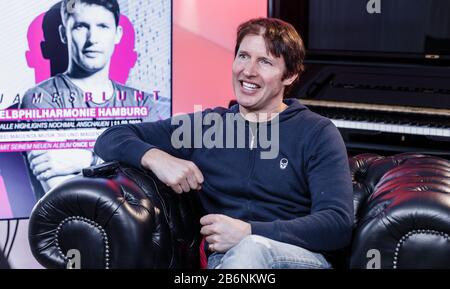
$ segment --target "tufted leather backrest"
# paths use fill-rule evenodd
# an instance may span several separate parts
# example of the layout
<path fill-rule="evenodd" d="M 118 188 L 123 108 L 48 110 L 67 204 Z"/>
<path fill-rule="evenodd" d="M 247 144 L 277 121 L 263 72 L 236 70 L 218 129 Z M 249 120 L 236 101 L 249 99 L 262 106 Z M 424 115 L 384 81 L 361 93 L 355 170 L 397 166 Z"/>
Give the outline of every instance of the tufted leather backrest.
<path fill-rule="evenodd" d="M 381 255 L 381 268 L 420 268 L 437 267 L 450 268 L 450 211 L 450 161 L 441 158 L 417 154 L 405 153 L 389 157 L 383 157 L 371 154 L 360 155 L 350 159 L 355 196 L 355 204 L 358 220 L 352 244 L 351 267 L 356 268 L 366 268 L 368 259 L 367 252 L 372 249 L 378 250 Z"/>
<path fill-rule="evenodd" d="M 353 157 L 349 159 L 349 164 L 353 187 L 354 214 L 355 214 L 354 222 L 356 226 L 359 221 L 358 217 L 360 213 L 360 209 L 362 205 L 369 197 L 373 190 L 370 185 L 365 182 L 367 175 L 367 171 L 371 164 L 376 161 L 384 158 L 375 154 L 362 154 Z"/>

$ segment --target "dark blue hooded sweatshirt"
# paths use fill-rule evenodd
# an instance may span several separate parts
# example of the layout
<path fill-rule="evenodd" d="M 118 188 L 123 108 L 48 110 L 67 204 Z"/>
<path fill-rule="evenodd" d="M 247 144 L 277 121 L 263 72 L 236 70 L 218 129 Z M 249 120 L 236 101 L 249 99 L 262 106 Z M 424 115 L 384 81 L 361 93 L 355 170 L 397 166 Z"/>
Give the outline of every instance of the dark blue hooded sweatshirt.
<path fill-rule="evenodd" d="M 286 99 L 287 108 L 272 121 L 265 123 L 252 123 L 245 121 L 239 113 L 238 104 L 229 109 L 221 108 L 210 109 L 181 117 L 184 121 L 179 120 L 172 124 L 170 119 L 156 122 L 115 126 L 108 129 L 98 139 L 95 146 L 95 151 L 104 161 L 116 160 L 141 168 L 141 158 L 149 149 L 158 148 L 176 157 L 192 161 L 199 167 L 205 179 L 199 197 L 206 214 L 222 214 L 251 223 L 252 234 L 264 236 L 274 240 L 300 246 L 311 251 L 322 252 L 339 249 L 349 244 L 354 216 L 353 212 L 352 187 L 346 151 L 342 138 L 337 129 L 330 120 L 310 111 L 297 100 Z M 191 147 L 175 148 L 171 141 L 172 133 L 176 132 L 178 137 L 182 123 L 189 124 L 191 133 L 200 132 L 200 138 L 207 136 L 223 144 L 212 148 L 203 147 L 191 148 L 199 139 L 198 134 L 189 137 L 185 134 L 177 139 L 187 141 Z M 261 152 L 270 150 L 265 143 L 258 141 L 266 130 L 265 139 L 276 141 L 271 128 L 277 121 L 279 126 L 279 150 L 275 158 L 269 159 L 262 158 Z M 236 118 L 244 123 L 245 147 L 238 147 L 239 140 L 227 138 L 226 129 L 234 125 L 235 137 L 238 131 Z M 231 122 L 229 116 L 236 116 L 235 120 Z"/>

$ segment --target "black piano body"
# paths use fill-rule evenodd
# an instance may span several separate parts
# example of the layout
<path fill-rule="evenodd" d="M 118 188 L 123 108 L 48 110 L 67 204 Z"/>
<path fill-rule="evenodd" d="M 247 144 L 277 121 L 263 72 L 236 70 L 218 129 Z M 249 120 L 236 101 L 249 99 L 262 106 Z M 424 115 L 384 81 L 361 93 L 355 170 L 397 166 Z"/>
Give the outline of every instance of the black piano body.
<path fill-rule="evenodd" d="M 297 1 L 273 0 L 269 2 L 269 15 L 286 20 L 294 25 L 301 34 L 307 48 L 306 69 L 292 95 L 312 110 L 331 119 L 339 129 L 350 153 L 372 152 L 386 155 L 402 152 L 418 152 L 441 156 L 450 159 L 450 1 L 440 0 L 433 1 L 421 0 L 412 1 L 400 0 L 379 1 L 381 5 L 377 10 L 369 6 L 370 1 L 352 0 L 339 1 L 329 0 L 301 0 Z"/>
<path fill-rule="evenodd" d="M 408 152 L 414 151 L 446 157 L 450 157 L 450 69 L 438 67 L 396 66 L 378 67 L 362 65 L 358 66 L 341 64 L 337 65 L 310 63 L 295 93 L 296 97 L 313 111 L 330 118 L 339 129 L 350 152 L 356 153 L 365 152 L 389 153 Z"/>

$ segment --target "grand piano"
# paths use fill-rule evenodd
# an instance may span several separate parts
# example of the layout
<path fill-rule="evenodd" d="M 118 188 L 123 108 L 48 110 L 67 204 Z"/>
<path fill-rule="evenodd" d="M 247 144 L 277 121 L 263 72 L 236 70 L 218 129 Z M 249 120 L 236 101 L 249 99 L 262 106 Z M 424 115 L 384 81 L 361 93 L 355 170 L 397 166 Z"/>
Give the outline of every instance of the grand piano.
<path fill-rule="evenodd" d="M 269 2 L 269 15 L 286 20 L 294 25 L 301 34 L 307 48 L 306 69 L 292 95 L 312 110 L 331 119 L 339 129 L 350 153 L 372 152 L 386 154 L 411 151 L 437 155 L 450 159 L 450 1 L 442 0 L 388 0 L 371 1 L 353 0 L 302 0 L 298 1 L 274 0 Z"/>

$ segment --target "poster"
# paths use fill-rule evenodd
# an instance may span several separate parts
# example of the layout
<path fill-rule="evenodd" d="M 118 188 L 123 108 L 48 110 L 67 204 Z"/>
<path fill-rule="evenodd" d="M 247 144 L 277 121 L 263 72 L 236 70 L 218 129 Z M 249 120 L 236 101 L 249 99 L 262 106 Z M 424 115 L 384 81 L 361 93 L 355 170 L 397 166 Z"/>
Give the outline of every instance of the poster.
<path fill-rule="evenodd" d="M 96 1 L 72 0 L 45 0 L 33 1 L 19 0 L 15 1 L 1 1 L 0 8 L 4 15 L 0 20 L 2 35 L 6 40 L 0 48 L 1 73 L 0 78 L 0 219 L 27 218 L 35 202 L 55 186 L 79 174 L 82 168 L 103 162 L 93 151 L 96 138 L 106 129 L 114 125 L 164 119 L 171 116 L 171 26 L 172 4 L 170 0 L 110 0 L 103 6 Z"/>

